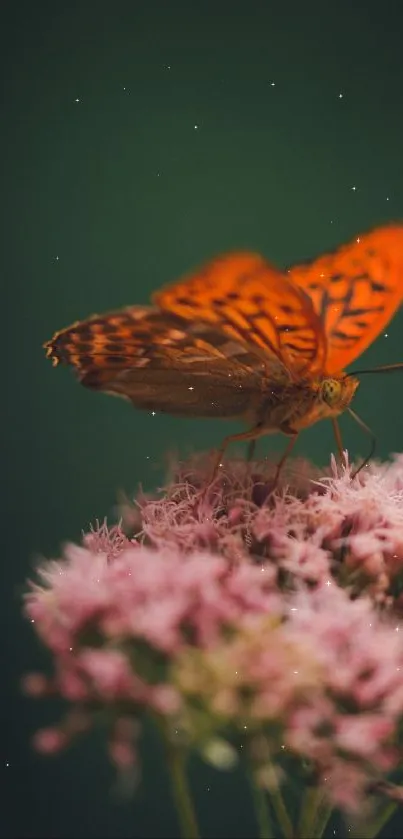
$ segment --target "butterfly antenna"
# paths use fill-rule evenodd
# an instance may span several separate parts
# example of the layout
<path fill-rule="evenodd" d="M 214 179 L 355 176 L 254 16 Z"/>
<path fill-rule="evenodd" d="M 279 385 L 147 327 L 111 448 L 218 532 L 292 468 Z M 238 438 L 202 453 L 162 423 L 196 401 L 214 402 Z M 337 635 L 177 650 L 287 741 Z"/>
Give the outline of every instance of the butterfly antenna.
<path fill-rule="evenodd" d="M 354 376 L 369 373 L 390 372 L 394 372 L 399 370 L 402 371 L 403 369 L 403 362 L 399 362 L 401 363 L 390 364 L 379 366 L 379 367 L 353 371 L 347 374 L 349 376 Z"/>
<path fill-rule="evenodd" d="M 371 439 L 371 447 L 370 452 L 358 468 L 352 473 L 351 478 L 355 478 L 358 474 L 369 462 L 372 458 L 375 452 L 376 446 L 376 437 L 370 428 L 366 424 L 351 408 L 346 408 L 347 411 L 352 417 L 355 421 L 368 435 Z"/>

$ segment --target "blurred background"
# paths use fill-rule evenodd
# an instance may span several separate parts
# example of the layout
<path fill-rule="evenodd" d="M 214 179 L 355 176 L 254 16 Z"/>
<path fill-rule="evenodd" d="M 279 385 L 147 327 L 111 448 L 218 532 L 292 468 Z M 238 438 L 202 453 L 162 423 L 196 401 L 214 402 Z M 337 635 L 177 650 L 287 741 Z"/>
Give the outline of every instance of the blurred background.
<path fill-rule="evenodd" d="M 146 303 L 154 290 L 223 250 L 255 248 L 280 267 L 315 256 L 374 226 L 403 218 L 403 65 L 402 60 L 403 14 L 400 2 L 337 3 L 241 0 L 196 2 L 152 0 L 79 2 L 3 0 L 0 10 L 2 214 L 2 353 L 3 577 L 0 615 L 5 666 L 4 695 L 1 705 L 1 788 L 0 831 L 2 836 L 105 837 L 175 836 L 178 829 L 158 746 L 150 736 L 143 754 L 145 783 L 134 800 L 120 803 L 113 794 L 113 774 L 105 756 L 102 737 L 93 736 L 58 758 L 44 760 L 33 753 L 29 741 L 36 728 L 58 718 L 58 707 L 23 698 L 18 683 L 23 672 L 48 666 L 29 624 L 21 618 L 21 597 L 39 555 L 57 556 L 61 542 L 76 540 L 94 519 L 112 515 L 119 490 L 134 494 L 140 482 L 147 490 L 163 483 L 167 453 L 185 454 L 217 446 L 224 434 L 240 429 L 239 425 L 209 421 L 188 421 L 134 411 L 126 402 L 81 389 L 68 369 L 54 370 L 45 358 L 41 343 L 74 320 L 129 304 Z M 237 775 L 222 776 L 196 763 L 192 772 L 203 836 L 251 836 L 254 827 L 247 790 Z M 353 406 L 378 436 L 378 455 L 385 458 L 402 447 L 403 380 L 397 375 L 364 379 Z M 401 312 L 360 360 L 361 367 L 403 360 L 403 317 Z M 323 423 L 302 434 L 296 452 L 326 465 L 334 445 L 330 423 Z M 354 457 L 367 452 L 369 442 L 347 417 L 342 420 L 344 443 Z M 285 438 L 273 437 L 259 442 L 259 455 L 283 449 Z M 398 817 L 386 835 L 400 835 Z"/>

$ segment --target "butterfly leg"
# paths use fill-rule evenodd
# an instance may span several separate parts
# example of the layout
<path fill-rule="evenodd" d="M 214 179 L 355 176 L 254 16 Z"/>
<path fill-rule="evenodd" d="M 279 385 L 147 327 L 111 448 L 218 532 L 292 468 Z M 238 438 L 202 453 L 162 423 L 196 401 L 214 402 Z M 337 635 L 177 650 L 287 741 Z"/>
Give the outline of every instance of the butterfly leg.
<path fill-rule="evenodd" d="M 224 439 L 218 452 L 212 476 L 212 481 L 215 479 L 226 449 L 231 442 L 250 440 L 250 445 L 248 449 L 248 459 L 249 461 L 253 453 L 257 438 L 262 435 L 262 424 L 260 423 L 248 431 L 228 436 Z M 299 433 L 287 428 L 286 433 L 291 437 L 282 456 L 276 467 L 274 478 L 273 489 L 275 488 L 279 479 L 282 469 L 296 442 Z"/>
<path fill-rule="evenodd" d="M 340 429 L 337 419 L 334 417 L 332 420 L 333 429 L 337 448 L 340 460 L 340 463 L 343 463 L 343 446 Z"/>
<path fill-rule="evenodd" d="M 248 431 L 242 432 L 225 437 L 218 452 L 213 472 L 212 479 L 213 481 L 216 476 L 226 450 L 230 443 L 240 441 L 250 441 L 250 445 L 248 448 L 248 460 L 250 460 L 253 454 L 256 440 L 262 434 L 262 424 L 260 423 Z"/>
<path fill-rule="evenodd" d="M 255 451 L 257 438 L 253 438 L 249 443 L 247 451 L 247 461 L 250 462 L 252 461 Z"/>
<path fill-rule="evenodd" d="M 273 490 L 276 488 L 280 475 L 286 461 L 293 449 L 296 443 L 298 436 L 298 432 L 292 432 L 292 435 L 290 432 L 290 438 L 288 442 L 285 450 L 282 456 L 277 464 L 273 484 Z"/>

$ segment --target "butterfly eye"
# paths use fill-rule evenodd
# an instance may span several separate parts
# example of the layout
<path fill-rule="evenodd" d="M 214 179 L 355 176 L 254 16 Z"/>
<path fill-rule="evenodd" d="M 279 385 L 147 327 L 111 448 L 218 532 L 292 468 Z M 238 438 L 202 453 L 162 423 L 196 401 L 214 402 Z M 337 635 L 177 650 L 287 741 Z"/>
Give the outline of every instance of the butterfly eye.
<path fill-rule="evenodd" d="M 339 403 L 341 395 L 342 390 L 342 386 L 340 380 L 328 378 L 323 380 L 321 384 L 320 391 L 322 399 L 326 403 L 331 407 L 333 407 Z"/>

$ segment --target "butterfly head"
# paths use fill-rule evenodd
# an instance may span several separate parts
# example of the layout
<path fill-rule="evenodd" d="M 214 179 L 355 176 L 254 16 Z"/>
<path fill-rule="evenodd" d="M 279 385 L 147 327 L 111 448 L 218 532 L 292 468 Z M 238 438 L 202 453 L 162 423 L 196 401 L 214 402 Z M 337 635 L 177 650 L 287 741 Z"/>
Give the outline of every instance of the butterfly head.
<path fill-rule="evenodd" d="M 292 402 L 296 409 L 288 414 L 287 421 L 294 431 L 299 431 L 323 419 L 334 418 L 346 410 L 352 400 L 359 383 L 355 377 L 343 373 L 330 376 L 324 376 L 314 382 L 311 382 L 308 388 L 303 390 L 299 396 L 293 395 Z"/>
<path fill-rule="evenodd" d="M 336 416 L 347 408 L 352 400 L 360 382 L 354 377 L 343 373 L 338 376 L 326 376 L 319 382 L 318 393 L 318 397 L 319 401 L 323 407 L 323 416 Z"/>

